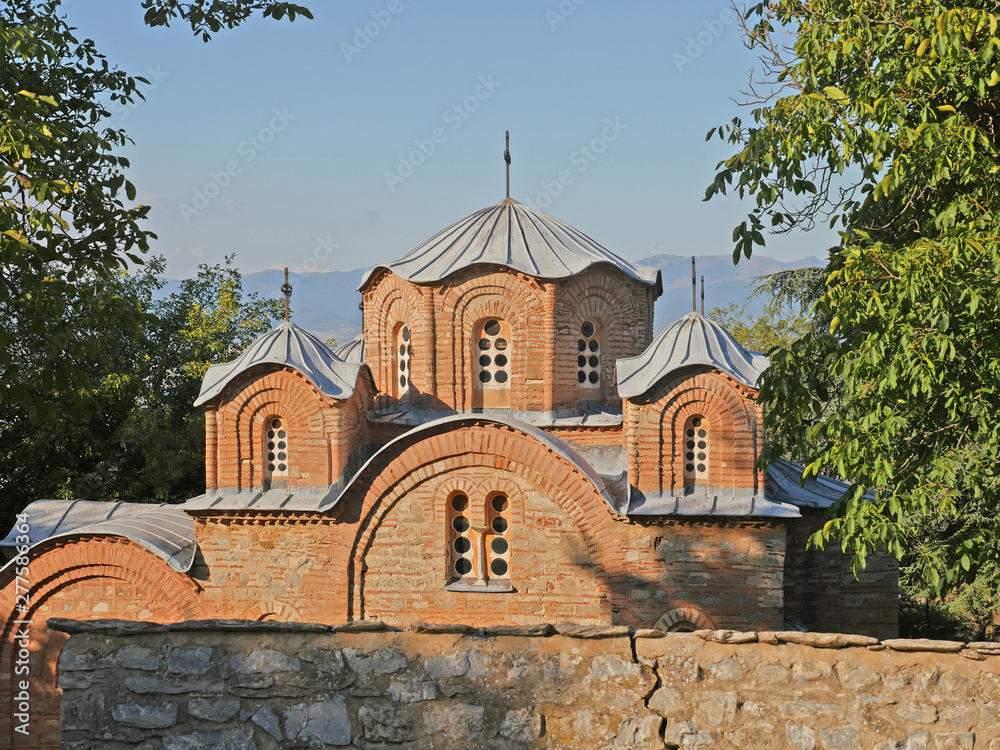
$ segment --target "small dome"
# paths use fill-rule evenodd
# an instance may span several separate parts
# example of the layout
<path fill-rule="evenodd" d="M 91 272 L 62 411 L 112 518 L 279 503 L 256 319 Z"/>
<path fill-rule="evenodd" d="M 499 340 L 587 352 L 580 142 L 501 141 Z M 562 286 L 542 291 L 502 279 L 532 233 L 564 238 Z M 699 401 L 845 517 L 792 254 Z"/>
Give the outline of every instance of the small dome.
<path fill-rule="evenodd" d="M 360 364 L 364 362 L 364 342 L 363 333 L 334 350 L 334 354 L 340 359 L 347 363 Z"/>
<path fill-rule="evenodd" d="M 703 365 L 715 368 L 756 389 L 759 377 L 769 364 L 768 358 L 759 353 L 747 351 L 721 326 L 703 315 L 693 312 L 676 321 L 659 334 L 645 351 L 638 356 L 618 360 L 616 364 L 618 391 L 623 398 L 635 398 L 647 392 L 666 376 L 680 368 L 695 365 Z"/>
<path fill-rule="evenodd" d="M 469 215 L 436 234 L 394 263 L 375 267 L 362 280 L 361 289 L 365 286 L 377 270 L 384 268 L 411 282 L 424 283 L 438 281 L 459 270 L 478 264 L 490 264 L 504 266 L 538 278 L 553 279 L 575 276 L 595 264 L 604 263 L 614 266 L 632 278 L 656 287 L 658 295 L 662 290 L 659 270 L 629 263 L 581 232 L 550 215 L 510 199 L 506 199 Z"/>
<path fill-rule="evenodd" d="M 200 393 L 194 405 L 202 405 L 219 395 L 232 380 L 242 373 L 257 365 L 264 364 L 275 364 L 289 366 L 304 374 L 324 395 L 338 399 L 348 399 L 353 392 L 360 365 L 344 362 L 335 355 L 324 342 L 311 333 L 287 321 L 259 337 L 235 359 L 229 362 L 211 366 L 204 377 Z"/>

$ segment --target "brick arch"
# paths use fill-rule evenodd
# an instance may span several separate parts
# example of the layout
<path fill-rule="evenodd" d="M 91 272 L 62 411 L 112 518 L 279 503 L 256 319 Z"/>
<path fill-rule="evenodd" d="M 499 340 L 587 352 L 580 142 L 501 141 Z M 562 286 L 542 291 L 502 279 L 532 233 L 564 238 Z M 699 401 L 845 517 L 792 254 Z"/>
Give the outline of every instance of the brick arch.
<path fill-rule="evenodd" d="M 32 582 L 28 595 L 30 605 L 28 613 L 16 613 L 16 583 L 11 567 L 4 571 L 0 580 L 0 609 L 4 622 L 0 644 L 0 663 L 12 665 L 18 649 L 14 639 L 19 627 L 15 620 L 33 620 L 30 629 L 30 669 L 33 735 L 29 746 L 37 750 L 54 750 L 60 746 L 59 734 L 60 692 L 57 682 L 57 663 L 67 636 L 47 629 L 40 610 L 60 596 L 73 597 L 73 588 L 91 582 L 128 585 L 132 591 L 128 602 L 138 599 L 160 615 L 141 619 L 134 612 L 66 612 L 67 617 L 92 619 L 105 618 L 175 621 L 203 618 L 205 613 L 198 599 L 199 587 L 191 579 L 169 567 L 163 560 L 129 540 L 110 537 L 84 537 L 74 540 L 61 539 L 39 552 L 38 548 L 32 551 L 29 564 Z M 3 679 L 0 683 L 0 702 L 9 707 L 14 683 Z M 13 737 L 13 726 L 4 726 L 0 734 L 5 740 Z"/>
<path fill-rule="evenodd" d="M 512 386 L 511 391 L 511 403 L 514 408 L 525 399 L 524 376 L 529 361 L 528 334 L 527 322 L 533 311 L 540 311 L 542 304 L 542 290 L 527 278 L 505 270 L 499 270 L 485 275 L 481 273 L 456 285 L 446 295 L 443 323 L 451 328 L 453 376 L 455 385 L 455 402 L 458 409 L 473 408 L 473 374 L 472 347 L 473 329 L 476 323 L 490 317 L 502 318 L 510 326 L 514 356 L 511 361 Z"/>
<path fill-rule="evenodd" d="M 585 473 L 537 438 L 507 424 L 470 418 L 451 422 L 443 432 L 422 431 L 410 439 L 403 438 L 387 446 L 354 481 L 357 490 L 344 505 L 342 513 L 360 518 L 352 545 L 335 545 L 330 551 L 332 569 L 344 570 L 348 573 L 343 592 L 347 600 L 348 619 L 363 619 L 364 560 L 378 527 L 398 500 L 422 483 L 455 469 L 477 467 L 512 473 L 542 491 L 566 513 L 581 532 L 586 550 L 594 564 L 604 572 L 610 587 L 609 600 L 622 595 L 623 587 L 614 584 L 625 579 L 623 543 L 606 502 Z"/>
<path fill-rule="evenodd" d="M 755 468 L 758 451 L 754 404 L 731 383 L 710 371 L 664 384 L 665 397 L 659 400 L 654 411 L 659 427 L 661 466 L 659 478 L 660 491 L 681 489 L 684 483 L 683 428 L 689 417 L 701 415 L 708 422 L 711 441 L 708 482 L 709 486 L 758 489 Z"/>
<path fill-rule="evenodd" d="M 393 390 L 391 386 L 394 375 L 392 368 L 394 363 L 392 334 L 396 325 L 404 321 L 410 328 L 412 335 L 422 334 L 429 324 L 419 316 L 421 294 L 414 284 L 390 272 L 386 272 L 366 292 L 363 297 L 365 338 L 366 345 L 365 358 L 370 365 L 379 391 L 392 394 Z"/>
<path fill-rule="evenodd" d="M 667 632 L 673 632 L 679 629 L 679 626 L 690 626 L 696 630 L 716 630 L 717 626 L 714 620 L 698 608 L 688 605 L 675 608 L 666 612 L 649 627 Z"/>
<path fill-rule="evenodd" d="M 233 486 L 243 489 L 261 486 L 263 481 L 263 422 L 269 416 L 279 416 L 287 423 L 290 440 L 291 468 L 306 463 L 323 466 L 325 475 L 319 481 L 311 480 L 309 484 L 328 484 L 332 482 L 329 449 L 327 442 L 327 423 L 324 407 L 327 400 L 305 376 L 290 368 L 282 368 L 252 382 L 234 396 L 218 411 L 217 422 L 221 438 L 235 443 L 235 466 L 219 471 L 220 477 L 228 475 L 232 484 L 220 482 L 220 486 Z M 248 468 L 244 468 L 243 459 L 248 460 Z"/>
<path fill-rule="evenodd" d="M 271 599 L 271 600 L 255 602 L 241 613 L 240 619 L 256 621 L 301 622 L 302 618 L 299 610 L 291 604 L 281 600 Z"/>

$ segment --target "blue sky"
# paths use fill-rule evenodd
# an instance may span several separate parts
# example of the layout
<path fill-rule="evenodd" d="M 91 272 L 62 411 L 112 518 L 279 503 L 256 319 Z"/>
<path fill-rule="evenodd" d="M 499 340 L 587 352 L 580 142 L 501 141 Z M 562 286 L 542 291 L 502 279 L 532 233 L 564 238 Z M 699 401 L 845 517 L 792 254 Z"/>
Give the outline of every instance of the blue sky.
<path fill-rule="evenodd" d="M 144 101 L 128 109 L 114 108 L 114 122 L 132 137 L 130 177 L 153 212 L 149 227 L 159 235 L 153 251 L 168 258 L 168 276 L 191 276 L 198 263 L 215 263 L 231 252 L 244 272 L 287 265 L 298 270 L 345 270 L 393 260 L 451 222 L 504 197 L 503 131 L 511 130 L 512 198 L 538 206 L 573 225 L 631 261 L 660 252 L 695 255 L 732 253 L 731 232 L 747 210 L 737 198 L 701 202 L 718 160 L 730 154 L 724 143 L 704 141 L 708 129 L 742 113 L 734 102 L 755 59 L 744 47 L 728 2 L 565 0 L 475 3 L 446 0 L 306 1 L 316 17 L 291 23 L 260 19 L 204 43 L 182 28 L 145 28 L 138 0 L 92 3 L 71 0 L 65 7 L 80 36 L 92 37 L 114 65 L 152 80 Z M 769 238 L 765 253 L 784 261 L 823 253 L 836 237 L 828 231 Z"/>

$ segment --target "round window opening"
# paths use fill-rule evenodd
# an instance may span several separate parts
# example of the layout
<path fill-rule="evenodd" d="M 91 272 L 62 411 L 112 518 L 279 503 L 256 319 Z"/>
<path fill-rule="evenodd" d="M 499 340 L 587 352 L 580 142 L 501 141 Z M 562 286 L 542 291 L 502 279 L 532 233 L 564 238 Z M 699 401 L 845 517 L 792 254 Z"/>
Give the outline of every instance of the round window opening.
<path fill-rule="evenodd" d="M 465 511 L 469 505 L 468 497 L 463 494 L 458 494 L 453 498 L 451 503 L 454 510 L 460 512 Z"/>
<path fill-rule="evenodd" d="M 496 320 L 489 320 L 484 326 L 484 332 L 489 336 L 496 336 L 500 334 L 501 330 L 500 323 Z"/>
<path fill-rule="evenodd" d="M 499 512 L 503 512 L 507 509 L 508 505 L 508 501 L 506 497 L 502 495 L 497 495 L 492 499 L 491 504 L 494 511 Z"/>

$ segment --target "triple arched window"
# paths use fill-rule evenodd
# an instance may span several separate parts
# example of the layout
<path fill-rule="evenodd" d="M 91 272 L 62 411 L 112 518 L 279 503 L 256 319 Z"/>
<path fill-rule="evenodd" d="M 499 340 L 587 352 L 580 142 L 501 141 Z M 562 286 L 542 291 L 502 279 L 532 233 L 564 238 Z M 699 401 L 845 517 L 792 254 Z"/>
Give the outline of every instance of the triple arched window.
<path fill-rule="evenodd" d="M 504 492 L 492 492 L 475 504 L 483 503 L 485 507 L 476 508 L 467 493 L 457 492 L 451 495 L 448 501 L 448 552 L 449 584 L 460 584 L 461 589 L 467 586 L 475 588 L 488 586 L 506 589 L 509 585 L 511 575 L 510 560 L 510 499 Z M 474 523 L 476 518 L 485 519 L 485 526 Z"/>

